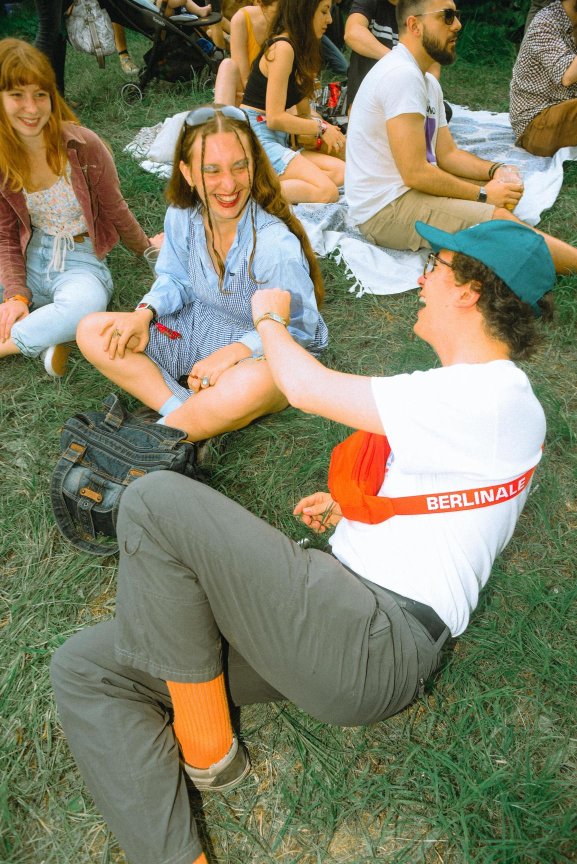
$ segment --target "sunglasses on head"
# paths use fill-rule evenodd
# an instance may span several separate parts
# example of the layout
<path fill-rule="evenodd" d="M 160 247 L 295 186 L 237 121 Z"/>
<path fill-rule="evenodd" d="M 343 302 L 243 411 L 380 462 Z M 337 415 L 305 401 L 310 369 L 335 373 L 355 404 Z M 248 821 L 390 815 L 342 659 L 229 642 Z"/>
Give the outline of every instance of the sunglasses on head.
<path fill-rule="evenodd" d="M 414 16 L 417 17 L 423 17 L 429 15 L 443 15 L 443 23 L 448 26 L 452 25 L 456 19 L 460 22 L 462 13 L 458 10 L 450 8 L 446 8 L 424 13 L 419 13 Z"/>
<path fill-rule="evenodd" d="M 190 111 L 186 117 L 184 123 L 186 127 L 193 128 L 203 125 L 211 120 L 219 114 L 230 119 L 234 119 L 248 125 L 249 121 L 244 111 L 234 106 L 224 105 L 219 107 L 207 106 L 199 107 Z"/>

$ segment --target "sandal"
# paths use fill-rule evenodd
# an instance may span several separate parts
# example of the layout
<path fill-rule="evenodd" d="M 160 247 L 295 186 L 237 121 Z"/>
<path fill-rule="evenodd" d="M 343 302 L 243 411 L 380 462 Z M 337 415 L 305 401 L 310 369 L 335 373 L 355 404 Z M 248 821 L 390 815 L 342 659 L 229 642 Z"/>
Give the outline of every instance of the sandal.
<path fill-rule="evenodd" d="M 119 60 L 121 68 L 123 73 L 129 75 L 135 75 L 139 73 L 139 68 L 134 62 L 126 49 L 125 50 L 118 52 Z"/>

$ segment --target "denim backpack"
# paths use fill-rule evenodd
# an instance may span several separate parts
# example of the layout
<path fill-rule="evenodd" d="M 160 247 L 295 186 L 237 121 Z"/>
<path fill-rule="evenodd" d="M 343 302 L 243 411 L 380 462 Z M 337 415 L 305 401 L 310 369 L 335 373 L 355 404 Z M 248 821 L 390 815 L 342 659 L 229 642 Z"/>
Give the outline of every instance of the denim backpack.
<path fill-rule="evenodd" d="M 157 470 L 169 470 L 191 477 L 195 475 L 195 446 L 185 441 L 186 433 L 177 429 L 144 421 L 126 411 L 115 394 L 111 394 L 103 402 L 104 411 L 96 411 L 77 414 L 67 420 L 61 432 L 61 456 L 51 478 L 51 502 L 56 523 L 63 536 L 79 549 L 99 555 L 108 555 L 117 553 L 116 527 L 120 498 L 126 487 L 140 477 Z"/>

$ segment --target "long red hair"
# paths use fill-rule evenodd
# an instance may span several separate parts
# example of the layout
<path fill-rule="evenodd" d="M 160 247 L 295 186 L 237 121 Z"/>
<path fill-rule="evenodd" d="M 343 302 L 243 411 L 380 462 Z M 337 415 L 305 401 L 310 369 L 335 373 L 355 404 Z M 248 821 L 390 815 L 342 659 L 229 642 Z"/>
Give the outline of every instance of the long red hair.
<path fill-rule="evenodd" d="M 66 122 L 78 123 L 77 118 L 60 95 L 57 89 L 55 74 L 47 57 L 37 49 L 24 41 L 13 38 L 0 39 L 0 92 L 8 91 L 31 84 L 37 86 L 49 94 L 52 108 L 50 118 L 43 131 L 46 147 L 46 156 L 49 167 L 58 177 L 65 173 L 67 161 L 66 151 L 62 139 L 62 125 Z M 32 169 L 26 152 L 19 138 L 9 122 L 5 113 L 3 103 L 0 98 L 0 182 L 16 193 L 30 184 Z"/>

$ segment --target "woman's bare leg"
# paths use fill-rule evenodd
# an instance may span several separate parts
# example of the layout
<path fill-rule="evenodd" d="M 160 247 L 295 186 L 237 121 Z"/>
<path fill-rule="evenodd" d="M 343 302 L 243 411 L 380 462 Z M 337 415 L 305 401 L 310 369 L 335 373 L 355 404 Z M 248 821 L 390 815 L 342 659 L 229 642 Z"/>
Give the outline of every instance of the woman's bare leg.
<path fill-rule="evenodd" d="M 151 408 L 157 411 L 173 394 L 163 378 L 159 368 L 147 355 L 126 350 L 124 357 L 115 356 L 112 360 L 103 346 L 103 339 L 100 334 L 107 319 L 114 317 L 115 313 L 93 313 L 81 321 L 77 330 L 77 343 L 85 358 L 106 377 Z"/>
<path fill-rule="evenodd" d="M 13 341 L 10 336 L 5 342 L 0 342 L 0 358 L 17 354 L 21 353 L 20 350 Z"/>
<path fill-rule="evenodd" d="M 239 68 L 235 61 L 229 58 L 225 58 L 219 66 L 215 83 L 214 94 L 214 103 L 226 105 L 240 105 L 239 94 L 242 90 Z"/>
<path fill-rule="evenodd" d="M 237 364 L 224 372 L 218 379 L 216 384 L 191 396 L 183 405 L 166 416 L 166 425 L 185 430 L 190 441 L 199 441 L 221 433 L 242 428 L 261 416 L 283 410 L 288 404 L 283 394 L 276 388 L 266 361 L 249 359 Z"/>
<path fill-rule="evenodd" d="M 292 203 L 314 202 L 319 203 L 332 203 L 337 201 L 339 196 L 338 188 L 344 181 L 344 163 L 338 159 L 320 154 L 304 151 L 291 160 L 284 172 L 279 178 L 284 195 Z"/>
<path fill-rule="evenodd" d="M 218 379 L 215 385 L 190 396 L 182 406 L 166 415 L 166 425 L 186 431 L 190 441 L 200 441 L 212 436 L 244 427 L 260 416 L 282 410 L 289 403 L 275 386 L 266 361 L 248 359 L 226 370 Z M 84 356 L 106 377 L 151 408 L 158 411 L 173 394 L 163 378 L 160 369 L 147 355 L 126 350 L 124 357 L 111 359 L 104 349 L 100 333 L 107 319 L 116 313 L 95 313 L 82 320 L 77 331 L 77 342 Z"/>

